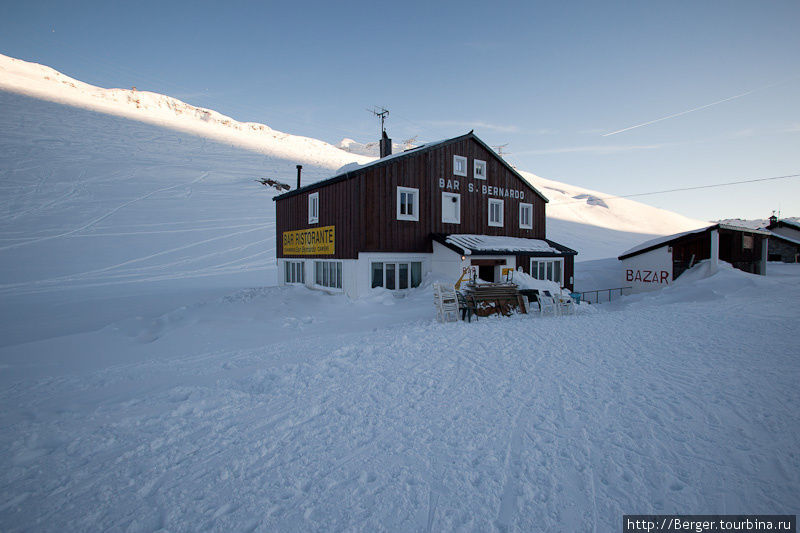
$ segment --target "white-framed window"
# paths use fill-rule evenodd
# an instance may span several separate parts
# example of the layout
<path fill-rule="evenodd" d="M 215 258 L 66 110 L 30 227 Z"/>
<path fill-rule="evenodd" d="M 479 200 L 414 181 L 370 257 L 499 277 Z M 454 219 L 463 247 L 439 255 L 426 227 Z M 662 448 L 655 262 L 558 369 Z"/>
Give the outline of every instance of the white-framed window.
<path fill-rule="evenodd" d="M 746 250 L 752 250 L 754 247 L 754 239 L 752 235 L 743 235 L 742 238 L 743 249 Z"/>
<path fill-rule="evenodd" d="M 461 176 L 467 176 L 467 158 L 463 156 L 454 155 L 453 168 L 453 174 Z"/>
<path fill-rule="evenodd" d="M 397 187 L 397 219 L 400 220 L 419 221 L 419 190 L 415 188 Z"/>
<path fill-rule="evenodd" d="M 422 274 L 422 262 L 371 262 L 371 287 L 384 287 L 390 290 L 397 290 L 417 287 L 421 284 Z"/>
<path fill-rule="evenodd" d="M 318 223 L 319 219 L 319 193 L 315 192 L 308 195 L 308 223 L 311 224 Z"/>
<path fill-rule="evenodd" d="M 491 226 L 502 227 L 504 224 L 504 204 L 503 200 L 497 199 L 488 199 L 488 225 Z"/>
<path fill-rule="evenodd" d="M 447 223 L 460 224 L 460 194 L 456 193 L 442 192 L 442 222 Z"/>
<path fill-rule="evenodd" d="M 337 289 L 342 289 L 342 261 L 314 261 L 315 275 L 315 285 L 323 287 Z"/>
<path fill-rule="evenodd" d="M 520 228 L 525 229 L 532 229 L 532 220 L 533 208 L 532 204 L 528 203 L 519 203 L 519 224 Z"/>
<path fill-rule="evenodd" d="M 287 261 L 284 263 L 285 267 L 284 272 L 285 278 L 284 276 L 285 283 L 293 283 L 303 284 L 305 283 L 304 268 L 304 261 Z"/>
<path fill-rule="evenodd" d="M 487 180 L 487 165 L 485 161 L 475 159 L 474 162 L 474 178 L 476 179 Z"/>
<path fill-rule="evenodd" d="M 564 286 L 564 258 L 531 258 L 530 267 L 530 274 L 533 278 L 541 280 L 548 280 L 556 282 L 562 287 Z"/>

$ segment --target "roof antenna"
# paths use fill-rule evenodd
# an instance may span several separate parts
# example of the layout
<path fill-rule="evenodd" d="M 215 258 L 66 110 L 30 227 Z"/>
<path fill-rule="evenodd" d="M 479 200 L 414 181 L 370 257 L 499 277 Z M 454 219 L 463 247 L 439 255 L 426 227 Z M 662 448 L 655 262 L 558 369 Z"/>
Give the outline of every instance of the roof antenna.
<path fill-rule="evenodd" d="M 501 145 L 493 146 L 492 147 L 502 159 L 506 155 L 511 155 L 511 153 L 509 152 L 505 152 L 504 149 L 510 143 L 506 143 Z"/>
<path fill-rule="evenodd" d="M 385 132 L 385 122 L 386 118 L 389 114 L 389 110 L 382 106 L 374 106 L 373 109 L 368 109 L 368 111 L 379 117 L 380 121 L 380 125 L 381 133 Z"/>
<path fill-rule="evenodd" d="M 384 107 L 375 106 L 374 109 L 370 110 L 372 113 L 380 118 L 381 128 L 381 135 L 379 157 L 382 158 L 392 154 L 392 149 L 391 140 L 386 133 L 385 128 L 385 118 L 389 115 L 389 111 Z"/>

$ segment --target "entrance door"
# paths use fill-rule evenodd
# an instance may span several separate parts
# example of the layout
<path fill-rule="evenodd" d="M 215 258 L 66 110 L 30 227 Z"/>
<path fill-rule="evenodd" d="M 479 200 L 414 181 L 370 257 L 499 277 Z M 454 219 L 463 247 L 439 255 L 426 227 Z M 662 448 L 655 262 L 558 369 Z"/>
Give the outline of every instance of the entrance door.
<path fill-rule="evenodd" d="M 493 265 L 478 265 L 478 276 L 481 280 L 489 282 L 495 282 L 494 275 L 495 269 Z"/>

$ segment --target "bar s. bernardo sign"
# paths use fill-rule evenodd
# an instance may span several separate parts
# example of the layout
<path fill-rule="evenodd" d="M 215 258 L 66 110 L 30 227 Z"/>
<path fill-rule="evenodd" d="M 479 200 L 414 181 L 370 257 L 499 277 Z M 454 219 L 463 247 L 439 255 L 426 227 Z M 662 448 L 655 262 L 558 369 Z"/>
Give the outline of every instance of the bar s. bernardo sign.
<path fill-rule="evenodd" d="M 524 200 L 525 194 L 523 190 L 494 186 L 490 185 L 467 182 L 465 189 L 461 189 L 459 180 L 451 179 L 439 178 L 439 188 L 459 192 L 463 192 L 487 195 L 502 198 L 511 198 Z"/>
<path fill-rule="evenodd" d="M 287 231 L 283 232 L 282 238 L 283 250 L 283 255 L 333 255 L 335 252 L 335 226 L 324 226 L 326 227 L 312 228 L 303 230 Z"/>

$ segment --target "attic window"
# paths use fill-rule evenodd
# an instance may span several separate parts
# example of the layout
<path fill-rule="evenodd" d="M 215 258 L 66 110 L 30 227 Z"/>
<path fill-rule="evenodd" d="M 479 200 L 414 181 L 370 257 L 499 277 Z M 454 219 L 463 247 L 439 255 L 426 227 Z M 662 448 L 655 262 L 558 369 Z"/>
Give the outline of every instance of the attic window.
<path fill-rule="evenodd" d="M 486 162 L 481 160 L 476 159 L 474 162 L 474 178 L 483 180 L 487 179 L 486 170 Z"/>
<path fill-rule="evenodd" d="M 463 176 L 467 177 L 467 158 L 462 156 L 454 155 L 453 172 L 456 175 Z"/>
<path fill-rule="evenodd" d="M 318 223 L 319 217 L 319 194 L 320 193 L 316 192 L 309 195 L 308 200 L 308 223 L 311 224 Z"/>

